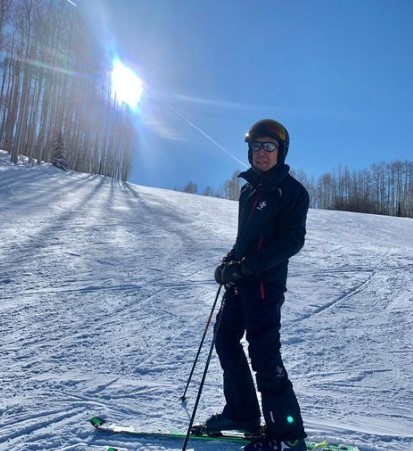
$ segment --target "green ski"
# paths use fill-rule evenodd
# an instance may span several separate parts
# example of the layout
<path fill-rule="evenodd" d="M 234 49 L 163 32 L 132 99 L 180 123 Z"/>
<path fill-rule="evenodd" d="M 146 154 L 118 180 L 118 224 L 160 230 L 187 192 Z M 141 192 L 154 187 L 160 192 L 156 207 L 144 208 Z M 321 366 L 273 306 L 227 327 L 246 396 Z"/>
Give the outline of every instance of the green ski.
<path fill-rule="evenodd" d="M 155 431 L 151 432 L 147 431 L 142 431 L 133 426 L 123 425 L 95 416 L 89 420 L 96 430 L 110 434 L 116 434 L 133 436 L 140 439 L 157 440 L 184 440 L 187 434 L 181 431 L 173 432 L 169 432 Z M 242 433 L 234 431 L 223 432 L 216 435 L 208 435 L 204 433 L 199 433 L 196 426 L 190 436 L 190 440 L 213 441 L 238 444 L 241 446 L 252 438 Z M 360 451 L 357 447 L 341 444 L 331 444 L 326 441 L 318 443 L 307 441 L 307 451 Z M 116 448 L 108 448 L 108 451 L 116 451 Z"/>

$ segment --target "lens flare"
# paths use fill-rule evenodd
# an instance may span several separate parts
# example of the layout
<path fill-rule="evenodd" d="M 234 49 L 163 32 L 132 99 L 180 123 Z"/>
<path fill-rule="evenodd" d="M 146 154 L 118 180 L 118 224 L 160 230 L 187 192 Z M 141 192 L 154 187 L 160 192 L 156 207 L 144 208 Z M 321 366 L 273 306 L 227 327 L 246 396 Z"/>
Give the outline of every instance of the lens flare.
<path fill-rule="evenodd" d="M 143 91 L 143 87 L 141 79 L 136 75 L 134 71 L 125 65 L 120 60 L 116 59 L 113 62 L 113 68 L 111 74 L 111 91 L 112 97 L 121 103 L 128 105 L 133 111 L 137 108 L 142 97 Z"/>

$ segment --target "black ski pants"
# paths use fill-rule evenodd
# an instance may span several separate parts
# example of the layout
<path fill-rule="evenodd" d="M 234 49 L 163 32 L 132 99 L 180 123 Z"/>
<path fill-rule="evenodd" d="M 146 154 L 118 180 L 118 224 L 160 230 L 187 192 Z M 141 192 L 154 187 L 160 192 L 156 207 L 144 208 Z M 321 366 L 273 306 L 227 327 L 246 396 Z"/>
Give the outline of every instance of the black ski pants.
<path fill-rule="evenodd" d="M 236 421 L 252 421 L 261 417 L 260 409 L 253 378 L 241 342 L 245 332 L 248 345 L 248 351 L 258 390 L 261 394 L 263 415 L 270 435 L 279 440 L 301 439 L 306 437 L 301 416 L 299 405 L 280 354 L 281 307 L 284 301 L 284 295 L 269 285 L 264 286 L 255 280 L 236 288 L 231 286 L 226 289 L 224 308 L 220 313 L 221 317 L 220 326 L 216 336 L 216 349 L 223 371 L 224 394 L 226 402 L 223 414 Z"/>

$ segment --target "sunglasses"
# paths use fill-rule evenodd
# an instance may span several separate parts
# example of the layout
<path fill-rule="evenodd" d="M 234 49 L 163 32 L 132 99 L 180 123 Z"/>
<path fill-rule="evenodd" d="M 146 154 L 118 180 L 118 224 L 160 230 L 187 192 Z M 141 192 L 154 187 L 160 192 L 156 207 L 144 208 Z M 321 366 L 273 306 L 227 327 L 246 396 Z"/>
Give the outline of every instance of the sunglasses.
<path fill-rule="evenodd" d="M 258 152 L 262 147 L 265 152 L 271 153 L 277 149 L 278 149 L 278 144 L 273 142 L 268 142 L 254 141 L 250 143 L 249 144 L 249 148 L 254 152 Z"/>

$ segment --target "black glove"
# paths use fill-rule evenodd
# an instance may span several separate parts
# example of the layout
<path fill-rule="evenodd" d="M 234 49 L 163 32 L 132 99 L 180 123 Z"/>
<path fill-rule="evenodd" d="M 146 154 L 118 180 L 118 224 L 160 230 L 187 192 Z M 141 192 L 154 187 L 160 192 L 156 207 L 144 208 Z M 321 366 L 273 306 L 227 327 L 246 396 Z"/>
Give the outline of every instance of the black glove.
<path fill-rule="evenodd" d="M 221 263 L 227 263 L 233 261 L 234 261 L 234 259 L 233 250 L 231 250 L 222 258 Z"/>
<path fill-rule="evenodd" d="M 214 274 L 215 281 L 219 284 L 223 284 L 223 282 L 221 276 L 222 270 L 225 264 L 229 262 L 233 261 L 233 251 L 232 249 L 221 259 L 221 264 L 216 267 Z"/>
<path fill-rule="evenodd" d="M 235 261 L 231 261 L 221 265 L 222 267 L 220 271 L 219 276 L 220 283 L 224 285 L 228 284 L 232 284 L 253 275 L 253 271 L 248 268 L 244 261 L 240 262 Z M 215 277 L 217 281 L 217 273 Z M 217 267 L 216 274 L 218 270 Z"/>
<path fill-rule="evenodd" d="M 219 284 L 223 284 L 221 274 L 222 276 L 222 272 L 224 265 L 224 263 L 221 263 L 220 265 L 216 267 L 214 274 L 215 281 Z"/>

